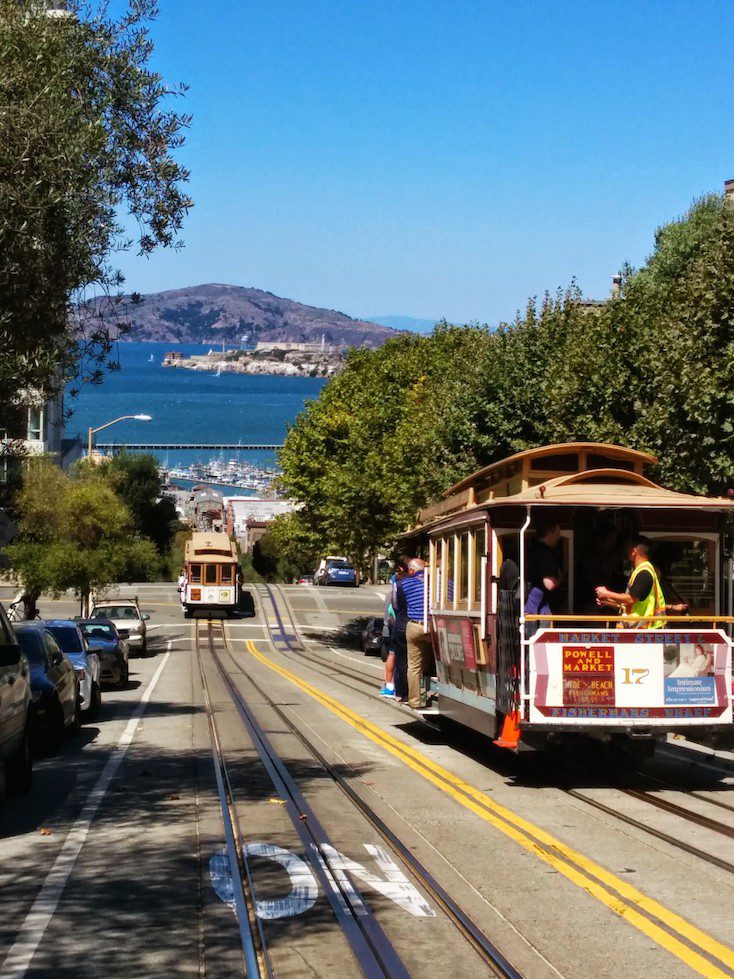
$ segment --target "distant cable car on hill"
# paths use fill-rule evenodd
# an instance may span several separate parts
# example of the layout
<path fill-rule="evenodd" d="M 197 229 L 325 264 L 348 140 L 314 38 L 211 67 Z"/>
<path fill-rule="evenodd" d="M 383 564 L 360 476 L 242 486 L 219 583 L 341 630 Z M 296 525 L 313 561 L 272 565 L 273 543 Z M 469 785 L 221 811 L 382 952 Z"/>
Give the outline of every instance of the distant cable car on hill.
<path fill-rule="evenodd" d="M 184 551 L 186 578 L 185 590 L 182 599 L 185 617 L 189 619 L 195 610 L 220 611 L 228 615 L 238 609 L 240 600 L 241 578 L 236 546 L 224 532 L 194 532 L 186 542 Z"/>

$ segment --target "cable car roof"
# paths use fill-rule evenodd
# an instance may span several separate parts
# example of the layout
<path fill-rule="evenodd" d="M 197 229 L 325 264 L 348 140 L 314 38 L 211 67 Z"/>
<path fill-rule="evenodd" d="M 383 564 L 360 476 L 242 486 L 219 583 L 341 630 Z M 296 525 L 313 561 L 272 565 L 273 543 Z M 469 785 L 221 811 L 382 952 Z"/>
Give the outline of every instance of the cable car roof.
<path fill-rule="evenodd" d="M 663 488 L 640 474 L 612 469 L 588 471 L 554 478 L 510 496 L 492 500 L 492 505 L 515 504 L 585 505 L 600 507 L 626 507 L 683 508 L 729 510 L 734 509 L 734 499 L 707 497 L 677 492 Z"/>
<path fill-rule="evenodd" d="M 535 470 L 560 475 L 556 470 L 557 460 L 563 460 L 567 467 L 575 457 L 575 472 L 591 468 L 599 468 L 597 461 L 616 462 L 615 468 L 628 468 L 635 472 L 641 473 L 644 466 L 657 464 L 658 460 L 655 456 L 637 450 L 605 443 L 583 442 L 572 442 L 532 448 L 514 454 L 479 470 L 450 487 L 443 495 L 449 497 L 471 487 L 490 486 L 502 480 L 507 472 L 526 472 Z"/>
<path fill-rule="evenodd" d="M 446 522 L 476 510 L 510 506 L 587 506 L 601 508 L 640 508 L 727 511 L 734 509 L 734 499 L 707 497 L 673 491 L 660 486 L 642 474 L 643 467 L 657 463 L 655 456 L 620 446 L 585 442 L 546 446 L 518 453 L 482 469 L 451 487 L 439 501 L 420 512 L 417 525 L 413 530 Z"/>
<path fill-rule="evenodd" d="M 236 553 L 234 546 L 227 534 L 223 532 L 212 531 L 210 532 L 194 532 L 185 544 L 185 558 L 190 561 L 197 560 L 207 563 L 220 563 L 224 561 L 231 561 L 235 559 Z"/>

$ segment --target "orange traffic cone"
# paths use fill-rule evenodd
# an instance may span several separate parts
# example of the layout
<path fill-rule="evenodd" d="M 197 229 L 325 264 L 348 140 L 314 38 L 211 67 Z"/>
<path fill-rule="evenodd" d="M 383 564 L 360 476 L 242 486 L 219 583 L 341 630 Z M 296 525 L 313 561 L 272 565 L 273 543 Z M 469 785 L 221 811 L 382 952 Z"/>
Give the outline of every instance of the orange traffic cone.
<path fill-rule="evenodd" d="M 493 742 L 496 746 L 514 751 L 518 751 L 518 744 L 521 732 L 519 711 L 515 710 L 510 713 L 505 715 L 500 736 Z"/>

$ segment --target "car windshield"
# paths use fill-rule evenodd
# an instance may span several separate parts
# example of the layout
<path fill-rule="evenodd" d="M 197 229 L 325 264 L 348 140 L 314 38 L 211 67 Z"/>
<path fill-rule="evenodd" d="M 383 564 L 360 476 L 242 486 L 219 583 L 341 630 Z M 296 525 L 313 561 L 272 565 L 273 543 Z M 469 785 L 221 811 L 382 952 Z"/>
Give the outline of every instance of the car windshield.
<path fill-rule="evenodd" d="M 43 663 L 45 659 L 45 654 L 41 640 L 40 635 L 36 630 L 18 629 L 16 633 L 19 645 L 29 661 L 33 663 Z"/>
<path fill-rule="evenodd" d="M 114 640 L 113 626 L 106 624 L 93 625 L 85 624 L 82 628 L 86 637 L 91 640 L 98 639 L 110 641 Z"/>
<path fill-rule="evenodd" d="M 55 626 L 48 629 L 57 641 L 62 650 L 66 653 L 75 653 L 83 651 L 79 635 L 76 628 Z"/>
<path fill-rule="evenodd" d="M 340 569 L 352 570 L 352 566 L 348 562 L 344 561 L 333 561 L 329 563 L 329 569 L 332 570 L 337 569 L 342 570 Z"/>
<path fill-rule="evenodd" d="M 93 609 L 91 618 L 116 619 L 138 619 L 138 614 L 136 608 L 132 606 L 106 606 Z"/>

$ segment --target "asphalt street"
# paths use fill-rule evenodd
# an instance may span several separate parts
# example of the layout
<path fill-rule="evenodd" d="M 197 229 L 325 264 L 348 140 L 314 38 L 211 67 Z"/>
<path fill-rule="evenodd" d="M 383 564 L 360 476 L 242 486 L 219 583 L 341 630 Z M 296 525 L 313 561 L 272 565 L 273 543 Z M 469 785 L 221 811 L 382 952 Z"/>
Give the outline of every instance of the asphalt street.
<path fill-rule="evenodd" d="M 248 613 L 225 623 L 214 645 L 205 622 L 184 620 L 172 584 L 119 587 L 118 595 L 136 594 L 149 614 L 150 656 L 132 660 L 129 689 L 104 691 L 101 717 L 64 742 L 54 756 L 37 760 L 31 795 L 5 800 L 0 809 L 0 979 L 11 976 L 243 975 L 243 959 L 212 750 L 213 724 L 231 787 L 233 815 L 246 850 L 259 920 L 274 976 L 361 975 L 360 968 L 288 806 L 236 701 L 243 701 L 329 840 L 329 867 L 350 885 L 410 976 L 489 975 L 488 967 L 419 878 L 409 873 L 369 819 L 352 804 L 309 745 L 360 797 L 523 976 L 734 975 L 731 837 L 705 823 L 712 818 L 734 834 L 734 771 L 676 756 L 674 747 L 645 768 L 656 796 L 699 813 L 700 824 L 627 793 L 598 770 L 561 774 L 543 758 L 516 759 L 498 754 L 474 735 L 445 734 L 376 697 L 383 671 L 380 658 L 362 655 L 357 642 L 362 623 L 382 611 L 385 589 L 251 588 Z M 72 597 L 40 603 L 41 614 L 63 618 L 79 611 Z M 642 824 L 663 831 L 667 840 L 645 831 Z M 699 850 L 719 860 L 720 866 L 700 858 Z"/>

